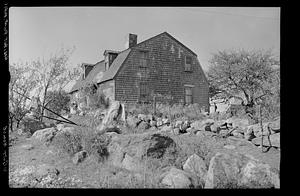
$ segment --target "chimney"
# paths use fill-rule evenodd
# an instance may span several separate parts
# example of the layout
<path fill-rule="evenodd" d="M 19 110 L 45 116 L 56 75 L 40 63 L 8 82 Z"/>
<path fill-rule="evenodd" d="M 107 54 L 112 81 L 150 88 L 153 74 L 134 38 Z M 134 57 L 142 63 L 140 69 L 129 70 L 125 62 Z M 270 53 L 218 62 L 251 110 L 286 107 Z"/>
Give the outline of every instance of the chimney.
<path fill-rule="evenodd" d="M 137 35 L 135 34 L 129 34 L 129 48 L 130 48 L 136 45 L 137 43 Z"/>

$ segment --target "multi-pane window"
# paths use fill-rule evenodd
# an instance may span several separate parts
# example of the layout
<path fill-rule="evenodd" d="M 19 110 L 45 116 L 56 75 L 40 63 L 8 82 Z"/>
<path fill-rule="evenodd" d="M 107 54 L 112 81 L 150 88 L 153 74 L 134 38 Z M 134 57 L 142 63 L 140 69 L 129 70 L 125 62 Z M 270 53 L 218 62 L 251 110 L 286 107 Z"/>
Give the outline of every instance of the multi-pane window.
<path fill-rule="evenodd" d="M 185 71 L 192 71 L 192 57 L 190 56 L 186 56 L 185 59 Z"/>
<path fill-rule="evenodd" d="M 192 104 L 193 102 L 192 87 L 185 87 L 185 103 L 188 104 Z"/>
<path fill-rule="evenodd" d="M 149 52 L 147 51 L 140 51 L 140 67 L 148 67 L 149 61 Z"/>
<path fill-rule="evenodd" d="M 149 97 L 149 91 L 148 86 L 146 82 L 140 82 L 139 89 L 139 100 L 142 101 L 147 101 Z"/>

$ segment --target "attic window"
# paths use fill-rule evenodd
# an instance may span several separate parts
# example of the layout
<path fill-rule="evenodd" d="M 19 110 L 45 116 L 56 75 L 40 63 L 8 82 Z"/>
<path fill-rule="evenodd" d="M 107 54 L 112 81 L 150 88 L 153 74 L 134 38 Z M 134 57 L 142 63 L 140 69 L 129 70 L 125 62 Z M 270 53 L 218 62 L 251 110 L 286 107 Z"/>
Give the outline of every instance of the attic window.
<path fill-rule="evenodd" d="M 185 71 L 187 72 L 191 72 L 192 71 L 191 67 L 192 69 L 192 57 L 190 56 L 186 56 L 185 59 Z"/>
<path fill-rule="evenodd" d="M 148 67 L 149 63 L 149 52 L 147 51 L 141 50 L 140 53 L 140 61 L 139 66 L 142 67 Z"/>

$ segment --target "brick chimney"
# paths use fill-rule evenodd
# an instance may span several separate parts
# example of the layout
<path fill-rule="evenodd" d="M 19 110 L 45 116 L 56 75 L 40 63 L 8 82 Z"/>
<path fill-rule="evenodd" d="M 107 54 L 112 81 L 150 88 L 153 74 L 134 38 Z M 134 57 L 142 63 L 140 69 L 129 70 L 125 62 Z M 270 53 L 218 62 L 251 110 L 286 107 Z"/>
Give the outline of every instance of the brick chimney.
<path fill-rule="evenodd" d="M 137 43 L 137 35 L 135 34 L 129 34 L 129 48 L 130 48 L 136 45 Z"/>

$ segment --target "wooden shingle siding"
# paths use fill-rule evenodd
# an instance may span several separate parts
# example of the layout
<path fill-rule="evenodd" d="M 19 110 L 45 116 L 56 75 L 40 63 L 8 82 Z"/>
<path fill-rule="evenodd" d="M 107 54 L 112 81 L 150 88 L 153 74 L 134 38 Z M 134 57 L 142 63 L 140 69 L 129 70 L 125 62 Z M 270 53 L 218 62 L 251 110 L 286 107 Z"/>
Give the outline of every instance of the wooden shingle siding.
<path fill-rule="evenodd" d="M 115 100 L 126 100 L 130 102 L 137 102 L 139 98 L 139 82 L 147 82 L 150 92 L 153 91 L 156 93 L 165 94 L 172 94 L 174 102 L 184 102 L 185 94 L 184 85 L 188 84 L 193 85 L 193 102 L 198 103 L 208 109 L 209 105 L 208 88 L 208 84 L 202 71 L 197 56 L 177 42 L 165 34 L 161 34 L 161 35 L 137 45 L 131 48 L 131 51 L 129 55 L 115 78 Z M 141 69 L 139 69 L 142 50 L 149 51 L 148 57 L 149 61 L 147 65 L 147 72 L 146 70 L 147 77 L 140 77 L 146 74 L 141 72 Z M 192 72 L 185 72 L 185 56 L 189 55 L 192 59 L 191 68 Z"/>

